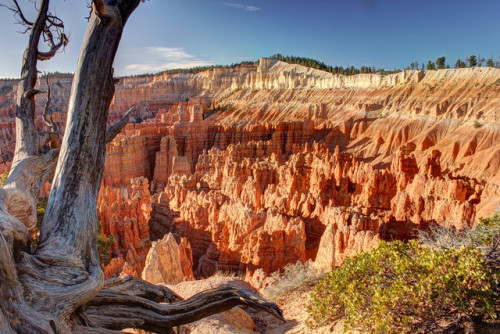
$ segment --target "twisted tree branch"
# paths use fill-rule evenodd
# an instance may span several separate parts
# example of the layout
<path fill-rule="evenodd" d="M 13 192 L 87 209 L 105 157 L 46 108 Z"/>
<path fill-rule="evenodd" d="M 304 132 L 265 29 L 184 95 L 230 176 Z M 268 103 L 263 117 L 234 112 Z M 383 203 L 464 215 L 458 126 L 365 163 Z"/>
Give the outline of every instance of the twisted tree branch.
<path fill-rule="evenodd" d="M 61 148 L 52 150 L 45 155 L 39 155 L 38 139 L 34 124 L 34 98 L 39 91 L 35 90 L 37 75 L 36 65 L 38 60 L 52 55 L 38 52 L 38 43 L 42 34 L 53 51 L 60 46 L 55 44 L 51 27 L 61 28 L 62 24 L 48 13 L 49 0 L 41 0 L 37 18 L 32 25 L 30 38 L 23 60 L 22 81 L 19 86 L 16 126 L 16 151 L 10 174 L 0 192 L 0 333 L 109 333 L 113 330 L 131 327 L 164 332 L 175 326 L 188 323 L 242 304 L 266 311 L 283 320 L 281 309 L 249 291 L 230 287 L 223 287 L 201 293 L 184 300 L 165 287 L 156 287 L 139 279 L 129 277 L 124 280 L 104 282 L 97 249 L 98 222 L 96 208 L 97 198 L 103 175 L 106 143 L 112 140 L 128 122 L 132 108 L 127 112 L 123 119 L 106 131 L 106 124 L 109 108 L 114 92 L 114 84 L 112 66 L 125 23 L 132 12 L 139 4 L 141 0 L 93 0 L 95 10 L 91 16 L 74 79 L 68 111 L 67 125 Z M 40 235 L 40 242 L 34 252 L 26 247 L 29 231 L 36 222 L 36 200 L 43 185 L 51 176 L 55 175 Z M 58 44 L 66 43 L 62 33 Z"/>
<path fill-rule="evenodd" d="M 47 17 L 47 21 L 53 26 L 62 29 L 64 29 L 64 25 L 63 21 L 56 16 L 49 14 Z"/>
<path fill-rule="evenodd" d="M 50 50 L 45 52 L 38 51 L 38 60 L 48 60 L 54 57 L 55 55 L 61 48 L 66 46 L 68 42 L 68 40 L 67 36 L 63 33 L 62 32 L 59 36 L 59 43 L 55 44 L 52 34 L 52 32 L 48 28 L 44 34 L 48 37 L 47 41 L 50 47 Z"/>
<path fill-rule="evenodd" d="M 129 275 L 123 279 L 115 278 L 110 279 L 105 282 L 104 289 L 108 289 L 120 293 L 130 294 L 131 295 L 144 298 L 157 303 L 170 303 L 183 300 L 182 298 L 169 289 L 163 286 L 155 285 L 136 277 Z"/>
<path fill-rule="evenodd" d="M 120 330 L 126 328 L 138 328 L 155 332 L 162 332 L 167 331 L 176 326 L 191 323 L 211 315 L 226 311 L 238 305 L 245 305 L 268 312 L 280 320 L 285 321 L 281 311 L 278 306 L 265 300 L 251 291 L 228 286 L 224 286 L 205 291 L 195 295 L 189 299 L 168 304 L 159 304 L 144 298 L 108 289 L 102 289 L 99 293 L 87 306 L 85 313 L 87 319 L 92 327 Z"/>
<path fill-rule="evenodd" d="M 6 207 L 6 211 L 11 215 L 23 223 L 28 229 L 32 229 L 36 224 L 37 220 L 36 213 L 36 202 L 43 186 L 53 175 L 58 157 L 59 149 L 55 149 L 42 156 L 31 156 L 13 163 L 10 173 L 1 190 L 1 199 Z"/>
<path fill-rule="evenodd" d="M 41 93 L 43 93 L 45 92 L 37 89 L 30 89 L 24 93 L 24 97 L 28 99 L 32 98 Z"/>
<path fill-rule="evenodd" d="M 4 6 L 18 15 L 22 24 L 26 26 L 27 31 L 31 31 L 29 41 L 23 56 L 21 76 L 21 81 L 18 87 L 16 118 L 16 143 L 13 164 L 29 156 L 34 156 L 40 153 L 43 146 L 39 144 L 41 140 L 39 139 L 34 120 L 35 114 L 35 96 L 43 91 L 35 89 L 38 75 L 37 66 L 37 60 L 44 60 L 52 58 L 56 52 L 66 45 L 68 41 L 67 37 L 62 30 L 64 26 L 61 20 L 55 16 L 49 13 L 49 0 L 41 0 L 36 19 L 32 22 L 27 19 L 20 7 L 18 1 L 12 0 L 14 5 L 10 7 Z M 50 48 L 48 52 L 40 52 L 38 49 L 39 44 L 42 35 Z M 59 37 L 59 42 L 55 44 L 53 36 L 55 32 Z M 53 141 L 53 135 L 50 139 Z"/>
<path fill-rule="evenodd" d="M 20 20 L 19 24 L 20 23 L 26 25 L 30 27 L 33 26 L 33 22 L 28 21 L 25 16 L 17 1 L 18 0 L 12 0 L 14 4 L 14 7 L 11 7 L 4 4 L 0 4 L 0 7 L 4 7 L 13 12 L 15 16 L 19 16 Z"/>

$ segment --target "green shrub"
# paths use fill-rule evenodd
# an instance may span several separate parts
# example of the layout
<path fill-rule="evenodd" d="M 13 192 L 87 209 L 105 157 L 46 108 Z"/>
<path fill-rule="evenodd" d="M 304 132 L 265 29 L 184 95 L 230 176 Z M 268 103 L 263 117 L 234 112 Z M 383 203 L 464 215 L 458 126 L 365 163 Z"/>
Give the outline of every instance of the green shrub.
<path fill-rule="evenodd" d="M 0 186 L 4 186 L 3 185 L 7 179 L 9 174 L 10 173 L 6 172 L 0 175 Z"/>
<path fill-rule="evenodd" d="M 479 222 L 477 227 L 474 233 L 478 236 L 481 243 L 487 245 L 492 244 L 498 236 L 500 229 L 500 211 L 493 213 L 490 217 L 484 218 L 479 218 Z"/>
<path fill-rule="evenodd" d="M 98 251 L 99 253 L 101 264 L 104 266 L 108 264 L 111 260 L 111 253 L 110 251 L 112 246 L 114 242 L 114 238 L 112 234 L 105 236 L 104 235 L 102 229 L 102 224 L 99 220 L 99 228 L 97 240 Z"/>
<path fill-rule="evenodd" d="M 486 265 L 483 254 L 480 250 L 469 247 L 452 248 L 442 251 L 425 247 L 419 244 L 416 239 L 406 243 L 399 241 L 388 243 L 382 242 L 376 250 L 368 253 L 361 253 L 354 257 L 346 260 L 341 268 L 331 271 L 314 289 L 307 309 L 310 317 L 309 323 L 312 327 L 334 322 L 341 318 L 345 319 L 346 329 L 354 329 L 372 333 L 403 333 L 424 332 L 436 329 L 442 320 L 455 318 L 459 315 L 495 317 L 494 296 L 495 281 L 499 278 Z"/>
<path fill-rule="evenodd" d="M 480 218 L 478 225 L 475 230 L 471 231 L 471 241 L 474 246 L 482 251 L 485 256 L 485 260 L 490 268 L 497 273 L 500 272 L 500 211 L 496 211 L 491 217 L 485 218 Z"/>

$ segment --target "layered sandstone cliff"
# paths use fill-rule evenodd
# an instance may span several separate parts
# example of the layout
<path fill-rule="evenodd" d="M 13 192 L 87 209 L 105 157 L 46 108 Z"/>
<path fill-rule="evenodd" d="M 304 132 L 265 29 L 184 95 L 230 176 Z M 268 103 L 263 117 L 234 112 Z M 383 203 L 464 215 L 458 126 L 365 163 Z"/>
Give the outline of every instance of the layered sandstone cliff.
<path fill-rule="evenodd" d="M 162 220 L 154 217 L 149 224 L 187 237 L 193 245 L 193 254 L 198 265 L 198 274 L 206 276 L 218 270 L 251 271 L 260 268 L 269 273 L 289 263 L 313 259 L 328 266 L 340 265 L 345 257 L 376 246 L 379 240 L 408 239 L 414 235 L 415 230 L 435 224 L 464 228 L 473 224 L 475 217 L 474 205 L 478 203 L 484 187 L 475 180 L 442 175 L 438 159 L 439 151 L 432 152 L 428 162 L 419 169 L 413 155 L 400 154 L 391 168 L 377 169 L 337 149 L 332 152 L 323 144 L 295 146 L 295 153 L 285 157 L 275 154 L 276 146 L 271 140 L 229 146 L 225 151 L 215 148 L 200 156 L 195 173 L 189 177 L 174 174 L 161 196 L 168 198 L 161 205 L 179 214 Z"/>
<path fill-rule="evenodd" d="M 499 120 L 499 69 L 492 68 L 456 69 L 433 71 L 405 71 L 391 75 L 366 74 L 346 77 L 300 66 L 263 59 L 259 65 L 250 65 L 233 68 L 219 68 L 195 74 L 163 74 L 129 78 L 121 78 L 116 87 L 116 93 L 111 106 L 109 121 L 114 123 L 132 105 L 138 107 L 131 118 L 135 124 L 156 117 L 161 109 L 169 109 L 174 103 L 188 101 L 225 108 L 211 116 L 221 125 L 270 124 L 286 121 L 311 119 L 327 128 L 337 126 L 351 139 L 349 149 L 355 149 L 368 158 L 393 153 L 402 142 L 409 141 L 417 147 L 447 146 L 446 160 L 454 160 L 468 157 L 472 151 L 483 150 L 485 142 L 497 139 L 491 125 Z M 0 115 L 3 122 L 0 140 L 13 143 L 13 121 L 16 88 L 14 80 L 0 80 Z M 52 95 L 51 111 L 55 112 L 54 119 L 64 129 L 64 114 L 69 96 L 71 75 L 54 75 L 49 77 Z M 470 127 L 476 121 L 482 126 L 464 140 L 463 132 L 470 132 Z M 491 152 L 485 161 L 485 166 L 490 162 L 490 169 L 494 169 L 495 152 Z M 41 94 L 37 101 L 37 115 L 41 112 L 46 98 Z M 45 80 L 40 80 L 40 90 L 46 90 Z M 364 143 L 365 136 L 371 138 L 370 143 Z M 39 117 L 36 124 L 43 125 Z"/>
<path fill-rule="evenodd" d="M 376 246 L 380 240 L 409 239 L 417 230 L 435 224 L 464 228 L 499 207 L 500 197 L 500 69 L 484 68 L 425 71 L 405 71 L 391 75 L 366 74 L 346 77 L 263 58 L 259 64 L 215 69 L 195 74 L 164 74 L 120 79 L 108 120 L 113 123 L 132 105 L 138 106 L 132 122 L 116 140 L 108 145 L 104 183 L 98 203 L 105 232 L 115 235 L 113 254 L 118 258 L 110 263 L 107 275 L 116 275 L 122 271 L 140 275 L 152 240 L 160 240 L 171 232 L 178 243 L 185 239 L 191 246 L 195 275 L 207 276 L 219 270 L 246 271 L 251 275 L 258 268 L 269 274 L 288 263 L 313 259 L 322 269 L 340 265 L 345 257 Z M 0 142 L 6 159 L 13 146 L 14 82 L 0 81 Z M 51 78 L 57 112 L 54 116 L 63 129 L 65 103 L 69 94 L 68 76 Z M 139 184 L 129 180 L 143 176 Z"/>

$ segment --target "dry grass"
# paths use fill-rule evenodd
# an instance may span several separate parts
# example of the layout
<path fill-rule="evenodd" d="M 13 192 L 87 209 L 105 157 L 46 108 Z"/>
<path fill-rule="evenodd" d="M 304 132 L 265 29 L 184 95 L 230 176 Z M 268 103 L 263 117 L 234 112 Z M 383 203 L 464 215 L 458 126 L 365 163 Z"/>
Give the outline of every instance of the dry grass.
<path fill-rule="evenodd" d="M 446 249 L 462 247 L 470 247 L 478 249 L 482 251 L 489 266 L 496 271 L 500 271 L 500 211 L 496 211 L 490 218 L 481 218 L 475 229 L 471 229 L 467 228 L 459 231 L 451 227 L 431 226 L 428 231 L 419 231 L 418 236 L 419 241 L 425 246 L 436 249 Z"/>
<path fill-rule="evenodd" d="M 218 269 L 211 277 L 218 278 L 228 278 L 237 279 L 243 281 L 244 281 L 245 277 L 244 273 Z"/>
<path fill-rule="evenodd" d="M 299 261 L 299 262 L 285 266 L 282 270 L 274 273 L 270 277 L 275 281 L 262 291 L 262 293 L 265 297 L 273 301 L 277 301 L 281 300 L 292 292 L 302 290 L 308 289 L 317 284 L 324 274 L 316 269 L 310 261 L 303 263 Z"/>
<path fill-rule="evenodd" d="M 469 236 L 471 231 L 470 229 L 466 229 L 458 231 L 455 228 L 436 225 L 431 225 L 428 230 L 424 231 L 418 231 L 418 238 L 421 243 L 426 246 L 430 248 L 437 249 L 444 249 L 442 250 L 464 246 L 468 246 L 470 242 Z"/>

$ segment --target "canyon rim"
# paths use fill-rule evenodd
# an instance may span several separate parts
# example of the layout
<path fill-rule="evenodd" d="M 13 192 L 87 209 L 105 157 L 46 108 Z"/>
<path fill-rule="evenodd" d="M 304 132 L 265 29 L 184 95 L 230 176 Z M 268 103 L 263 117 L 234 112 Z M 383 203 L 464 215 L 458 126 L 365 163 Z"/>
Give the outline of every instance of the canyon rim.
<path fill-rule="evenodd" d="M 289 263 L 310 260 L 327 269 L 340 265 L 345 257 L 375 247 L 380 240 L 408 240 L 419 230 L 434 224 L 458 228 L 473 227 L 478 218 L 490 215 L 498 207 L 500 192 L 499 78 L 500 70 L 495 68 L 477 68 L 430 71 L 404 71 L 391 75 L 368 74 L 342 76 L 263 57 L 257 64 L 205 70 L 196 74 L 164 74 L 122 78 L 116 86 L 116 93 L 110 108 L 109 123 L 120 119 L 129 107 L 136 106 L 131 122 L 107 148 L 104 178 L 98 201 L 98 212 L 104 235 L 113 235 L 112 260 L 106 267 L 106 276 L 111 277 L 124 273 L 140 276 L 152 243 L 171 233 L 188 251 L 185 259 L 197 277 L 207 277 L 218 271 L 240 272 L 250 277 L 258 270 L 269 274 Z M 3 80 L 2 137 L 4 156 L 8 157 L 13 144 L 15 82 Z M 50 76 L 55 105 L 65 105 L 69 96 L 71 75 Z M 65 113 L 54 112 L 53 118 L 64 131 Z"/>
<path fill-rule="evenodd" d="M 403 70 L 328 66 L 314 59 L 279 55 L 217 67 L 181 48 L 149 47 L 145 51 L 191 68 L 152 67 L 154 74 L 114 75 L 114 58 L 125 24 L 140 0 L 92 1 L 88 28 L 75 74 L 37 72 L 37 61 L 49 59 L 69 41 L 58 29 L 59 44 L 55 43 L 50 29 L 64 27 L 48 10 L 48 0 L 43 0 L 33 23 L 20 16 L 32 35 L 44 36 L 51 50 L 43 53 L 31 38 L 23 62 L 22 80 L 0 78 L 0 172 L 6 180 L 0 189 L 0 270 L 0 333 L 40 333 L 135 331 L 190 333 L 275 333 L 342 332 L 337 323 L 318 330 L 312 328 L 302 312 L 314 284 L 352 259 L 392 242 L 408 242 L 427 231 L 470 232 L 499 213 L 500 204 L 500 63 L 472 56 L 450 68 L 442 57 L 421 67 L 415 62 Z M 294 271 L 309 276 L 278 298 L 272 292 Z M 226 9 L 256 14 L 263 8 L 235 3 L 220 3 Z M 360 2 L 364 11 L 379 7 L 377 2 Z M 498 276 L 496 283 L 496 315 L 498 311 Z M 11 11 L 22 13 L 17 0 Z M 127 68 L 151 68 L 136 64 Z"/>

